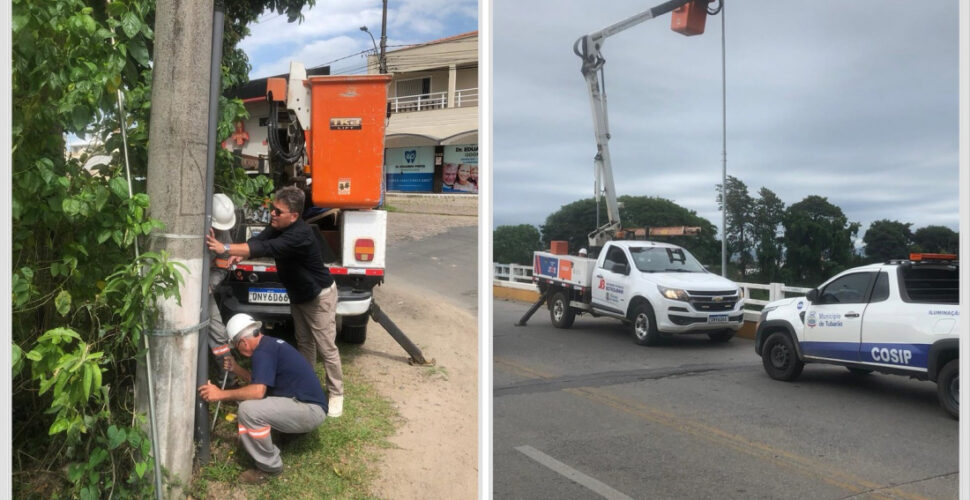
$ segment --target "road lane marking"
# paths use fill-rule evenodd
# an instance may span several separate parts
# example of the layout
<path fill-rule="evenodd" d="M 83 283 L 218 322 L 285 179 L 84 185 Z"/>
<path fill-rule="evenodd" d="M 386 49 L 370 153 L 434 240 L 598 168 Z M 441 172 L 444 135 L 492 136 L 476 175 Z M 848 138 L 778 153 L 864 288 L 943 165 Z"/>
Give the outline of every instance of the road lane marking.
<path fill-rule="evenodd" d="M 602 388 L 570 388 L 563 391 L 661 425 L 682 433 L 743 453 L 806 476 L 812 477 L 855 494 L 867 494 L 879 499 L 932 500 L 923 496 L 902 491 L 898 485 L 882 485 L 836 469 L 810 458 L 748 439 L 736 434 L 677 415 L 644 405 L 638 402 L 617 396 Z M 519 375 L 548 379 L 553 376 L 509 360 L 496 358 L 494 364 Z"/>
<path fill-rule="evenodd" d="M 579 484 L 609 500 L 632 500 L 632 498 L 616 490 L 604 483 L 596 479 L 584 474 L 528 445 L 515 447 L 515 449 L 555 472 Z"/>

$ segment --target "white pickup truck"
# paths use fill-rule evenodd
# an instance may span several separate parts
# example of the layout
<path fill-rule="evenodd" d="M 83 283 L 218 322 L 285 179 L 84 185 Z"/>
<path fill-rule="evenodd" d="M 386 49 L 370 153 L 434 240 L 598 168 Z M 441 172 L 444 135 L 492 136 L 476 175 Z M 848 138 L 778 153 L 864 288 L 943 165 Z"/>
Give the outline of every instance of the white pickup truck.
<path fill-rule="evenodd" d="M 709 272 L 686 250 L 676 245 L 646 241 L 607 241 L 596 259 L 538 251 L 534 255 L 533 279 L 546 298 L 552 323 L 556 328 L 570 328 L 577 314 L 612 317 L 632 325 L 636 343 L 643 345 L 655 345 L 673 334 L 707 334 L 711 340 L 722 342 L 730 340 L 743 322 L 743 299 L 741 289 L 734 282 Z"/>
<path fill-rule="evenodd" d="M 939 403 L 953 418 L 959 415 L 959 333 L 962 329 L 959 314 L 959 278 L 955 255 L 912 254 L 909 260 L 896 260 L 849 269 L 835 276 L 803 297 L 789 298 L 769 303 L 762 311 L 756 337 L 755 350 L 762 358 L 764 369 L 772 379 L 787 381 L 797 379 L 806 363 L 822 363 L 846 366 L 851 373 L 862 375 L 874 371 L 908 376 L 937 382 Z"/>

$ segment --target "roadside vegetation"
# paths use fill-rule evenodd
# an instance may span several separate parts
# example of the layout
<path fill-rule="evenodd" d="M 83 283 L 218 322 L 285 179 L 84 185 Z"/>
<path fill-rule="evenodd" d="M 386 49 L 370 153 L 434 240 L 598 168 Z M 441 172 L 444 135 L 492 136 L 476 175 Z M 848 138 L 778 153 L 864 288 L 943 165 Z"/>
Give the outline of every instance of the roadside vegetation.
<path fill-rule="evenodd" d="M 12 485 L 15 498 L 145 498 L 153 495 L 151 448 L 142 416 L 135 413 L 134 392 L 136 367 L 144 355 L 144 337 L 154 328 L 157 301 L 176 298 L 182 270 L 164 255 L 144 252 L 147 235 L 165 228 L 151 217 L 146 187 L 154 34 L 155 2 L 147 0 L 12 0 L 12 130 L 11 209 L 12 287 L 11 356 L 12 362 Z M 314 0 L 227 0 L 222 79 L 224 89 L 245 82 L 249 69 L 247 57 L 236 46 L 267 7 L 295 21 Z M 231 154 L 220 149 L 217 160 L 216 190 L 229 194 L 237 202 L 261 202 L 273 185 L 267 178 L 251 179 L 234 166 Z M 244 111 L 241 101 L 221 98 L 218 137 L 225 140 Z M 80 158 L 66 155 L 67 137 L 87 137 L 93 144 Z M 119 91 L 124 103 L 124 114 L 119 112 Z M 130 176 L 126 171 L 125 158 L 130 159 Z M 127 133 L 127 148 L 120 131 Z"/>
<path fill-rule="evenodd" d="M 389 400 L 380 396 L 355 365 L 353 360 L 361 353 L 358 347 L 341 345 L 346 391 L 344 413 L 340 418 L 327 419 L 316 431 L 281 442 L 275 434 L 273 440 L 281 449 L 284 466 L 283 474 L 262 485 L 250 486 L 238 484 L 239 473 L 253 466 L 253 462 L 239 443 L 236 422 L 225 415 L 236 413 L 237 403 L 223 403 L 212 437 L 212 455 L 210 463 L 198 471 L 190 493 L 197 498 L 229 498 L 274 499 L 319 498 L 360 499 L 374 498 L 370 487 L 379 472 L 376 460 L 381 449 L 391 446 L 388 439 L 400 423 L 400 417 Z M 318 376 L 323 379 L 322 365 L 318 364 Z"/>
<path fill-rule="evenodd" d="M 959 233 L 943 226 L 928 226 L 912 230 L 912 224 L 893 220 L 877 220 L 864 232 L 862 252 L 853 247 L 861 228 L 859 223 L 849 221 L 841 209 L 824 197 L 811 195 L 789 206 L 767 187 L 760 188 L 756 196 L 752 196 L 744 182 L 729 175 L 725 188 L 716 184 L 716 201 L 719 208 L 725 207 L 728 262 L 728 277 L 737 281 L 782 282 L 794 286 L 815 286 L 826 278 L 851 267 L 894 258 L 907 258 L 910 252 L 957 253 L 959 248 Z M 530 225 L 498 226 L 493 233 L 495 262 L 531 265 L 533 250 L 548 247 L 550 240 L 566 240 L 572 252 L 587 246 L 587 233 L 597 225 L 597 213 L 604 214 L 606 208 L 590 197 L 565 205 L 548 216 L 539 228 Z M 694 236 L 654 237 L 686 248 L 713 272 L 720 273 L 720 244 L 714 224 L 669 200 L 644 196 L 620 196 L 623 227 L 678 226 L 696 226 L 701 228 L 700 235 Z"/>

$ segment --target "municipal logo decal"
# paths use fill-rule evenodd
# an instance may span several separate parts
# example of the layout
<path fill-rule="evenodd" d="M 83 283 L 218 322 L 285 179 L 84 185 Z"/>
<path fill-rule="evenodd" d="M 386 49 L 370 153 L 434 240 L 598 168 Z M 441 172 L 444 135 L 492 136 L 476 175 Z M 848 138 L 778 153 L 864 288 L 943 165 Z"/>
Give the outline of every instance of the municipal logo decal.
<path fill-rule="evenodd" d="M 808 313 L 807 326 L 814 328 L 817 324 L 816 314 L 814 310 Z"/>

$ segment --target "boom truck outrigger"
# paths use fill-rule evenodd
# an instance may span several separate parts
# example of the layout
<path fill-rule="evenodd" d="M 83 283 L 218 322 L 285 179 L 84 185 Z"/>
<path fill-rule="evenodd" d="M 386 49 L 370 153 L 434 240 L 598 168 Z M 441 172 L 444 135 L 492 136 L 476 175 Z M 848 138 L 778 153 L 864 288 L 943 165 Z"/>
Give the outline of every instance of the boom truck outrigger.
<path fill-rule="evenodd" d="M 607 221 L 588 234 L 591 258 L 570 255 L 562 242 L 554 242 L 550 252 L 539 251 L 534 254 L 533 278 L 541 292 L 538 300 L 516 325 L 523 326 L 542 304 L 548 302 L 551 321 L 556 328 L 570 328 L 577 314 L 612 317 L 632 326 L 636 343 L 643 345 L 656 345 L 672 334 L 707 334 L 712 341 L 724 342 L 732 338 L 743 322 L 743 299 L 741 290 L 735 283 L 709 272 L 686 250 L 676 245 L 646 241 L 612 241 L 619 236 L 646 234 L 643 230 L 622 230 L 608 142 L 610 138 L 603 68 L 606 63 L 601 51 L 606 38 L 673 10 L 671 26 L 672 30 L 688 35 L 702 34 L 707 13 L 716 14 L 720 9 L 708 12 L 709 0 L 671 0 L 600 30 L 581 37 L 574 43 L 573 50 L 582 60 L 581 70 L 589 92 L 597 151 L 594 157 L 595 197 L 598 206 L 600 196 L 606 197 Z M 689 234 L 686 227 L 681 234 Z"/>
<path fill-rule="evenodd" d="M 386 87 L 391 77 L 387 75 L 308 76 L 303 64 L 291 63 L 289 78 L 268 78 L 261 96 L 251 100 L 261 103 L 237 132 L 245 156 L 258 158 L 264 172 L 270 173 L 276 186 L 294 185 L 305 191 L 307 203 L 303 216 L 317 234 L 324 261 L 336 283 L 338 292 L 337 315 L 338 337 L 349 343 L 364 343 L 369 318 L 373 318 L 406 350 L 415 364 L 427 364 L 423 354 L 381 310 L 373 299 L 373 289 L 384 281 L 385 273 L 387 213 L 379 209 L 384 201 L 383 162 L 385 125 L 387 117 Z M 234 267 L 216 292 L 225 317 L 245 312 L 269 326 L 290 321 L 289 297 L 277 277 L 273 260 L 245 260 Z M 263 228 L 269 217 L 265 206 L 246 212 L 246 222 L 234 239 L 244 241 Z"/>

